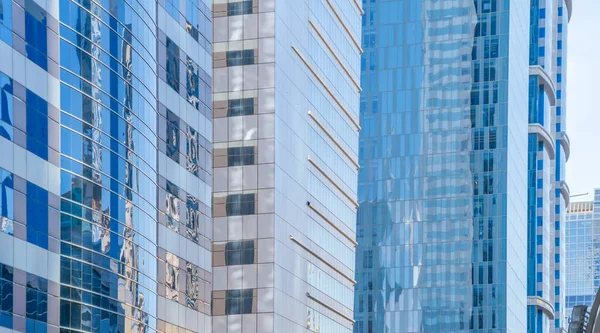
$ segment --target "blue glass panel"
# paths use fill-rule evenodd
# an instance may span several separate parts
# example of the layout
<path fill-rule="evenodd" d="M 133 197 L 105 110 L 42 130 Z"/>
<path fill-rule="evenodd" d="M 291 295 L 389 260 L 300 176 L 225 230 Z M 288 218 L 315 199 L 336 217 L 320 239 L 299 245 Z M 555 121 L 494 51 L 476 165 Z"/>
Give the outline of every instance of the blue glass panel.
<path fill-rule="evenodd" d="M 25 26 L 26 48 L 27 58 L 32 61 L 45 70 L 47 70 L 48 65 L 47 62 L 47 44 L 46 13 L 44 9 L 43 9 L 32 0 L 26 0 L 25 13 Z"/>
<path fill-rule="evenodd" d="M 44 189 L 33 184 L 27 181 L 27 241 L 46 249 L 48 248 L 48 192 Z"/>
<path fill-rule="evenodd" d="M 40 157 L 47 160 L 48 156 L 48 105 L 46 101 L 27 89 L 27 104 L 26 108 L 27 114 L 27 146 L 28 150 Z"/>

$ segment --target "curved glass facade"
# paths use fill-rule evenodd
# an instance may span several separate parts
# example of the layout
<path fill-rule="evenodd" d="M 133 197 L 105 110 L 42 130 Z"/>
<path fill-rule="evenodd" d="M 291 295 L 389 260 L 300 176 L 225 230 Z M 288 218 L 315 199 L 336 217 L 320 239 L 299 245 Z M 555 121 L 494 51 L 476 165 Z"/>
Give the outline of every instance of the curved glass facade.
<path fill-rule="evenodd" d="M 2 0 L 0 4 L 1 104 L 1 152 L 10 156 L 2 164 L 2 228 L 0 233 L 3 293 L 9 290 L 0 310 L 0 326 L 20 331 L 37 332 L 100 332 L 210 331 L 211 239 L 212 143 L 211 68 L 212 18 L 210 2 L 199 0 L 157 2 L 153 0 L 44 1 L 30 0 L 20 1 Z"/>
<path fill-rule="evenodd" d="M 565 211 L 569 201 L 569 190 L 565 180 L 565 165 L 570 149 L 565 123 L 566 117 L 565 87 L 566 83 L 566 51 L 567 31 L 571 1 L 532 0 L 531 4 L 529 66 L 530 64 L 529 91 L 529 143 L 528 166 L 528 276 L 527 286 L 528 304 L 528 332 L 559 332 L 566 328 L 565 319 L 569 314 L 565 312 L 565 226 Z M 540 301 L 547 304 L 546 308 L 538 306 Z"/>
<path fill-rule="evenodd" d="M 358 236 L 354 332 L 524 332 L 526 328 L 526 307 L 527 245 L 526 241 L 527 119 L 528 54 L 529 40 L 522 30 L 529 22 L 529 2 L 515 0 L 401 1 L 364 1 L 362 77 L 360 150 Z"/>

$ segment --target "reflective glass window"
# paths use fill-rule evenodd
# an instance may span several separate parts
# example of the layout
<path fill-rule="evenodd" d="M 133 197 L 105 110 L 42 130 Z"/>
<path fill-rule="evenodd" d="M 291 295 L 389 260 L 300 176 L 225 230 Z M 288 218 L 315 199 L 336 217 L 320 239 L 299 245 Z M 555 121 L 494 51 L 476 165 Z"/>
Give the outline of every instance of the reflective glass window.
<path fill-rule="evenodd" d="M 200 290 L 202 281 L 200 277 L 200 268 L 188 262 L 186 265 L 186 304 L 190 307 L 194 309 L 198 309 L 199 304 L 200 300 Z"/>
<path fill-rule="evenodd" d="M 178 163 L 179 161 L 180 133 L 179 134 L 180 122 L 180 118 L 168 109 L 167 114 L 167 124 L 166 147 L 166 155 Z"/>
<path fill-rule="evenodd" d="M 12 140 L 13 134 L 13 80 L 5 74 L 0 73 L 0 135 L 8 140 Z"/>
<path fill-rule="evenodd" d="M 47 318 L 47 308 L 48 302 L 47 298 L 48 286 L 48 281 L 41 277 L 28 273 L 27 274 L 26 297 L 26 313 L 28 332 L 39 332 L 38 328 L 46 326 Z M 30 331 L 30 327 L 36 328 Z"/>
<path fill-rule="evenodd" d="M 227 196 L 226 206 L 226 210 L 227 216 L 248 215 L 255 214 L 255 196 L 254 192 L 249 194 L 232 194 Z"/>
<path fill-rule="evenodd" d="M 12 45 L 12 0 L 0 0 L 0 39 L 9 45 Z"/>
<path fill-rule="evenodd" d="M 228 166 L 255 165 L 255 151 L 253 146 L 248 147 L 228 147 Z"/>
<path fill-rule="evenodd" d="M 226 51 L 227 66 L 232 66 L 249 65 L 255 63 L 254 54 L 254 49 L 248 50 Z"/>
<path fill-rule="evenodd" d="M 230 117 L 248 115 L 254 115 L 254 98 L 243 98 L 241 99 L 232 99 L 228 101 L 228 112 L 227 116 Z"/>
<path fill-rule="evenodd" d="M 0 264 L 0 295 L 3 295 L 0 299 L 0 327 L 12 328 L 13 299 L 13 269 L 11 266 Z"/>
<path fill-rule="evenodd" d="M 227 290 L 226 293 L 225 307 L 225 311 L 227 315 L 234 314 L 249 314 L 253 312 L 253 305 L 255 300 L 254 289 L 243 289 L 239 290 Z"/>
<path fill-rule="evenodd" d="M 246 0 L 248 1 L 230 2 L 228 4 L 228 8 L 227 15 L 230 16 L 247 14 L 251 14 L 252 12 L 252 0 Z"/>
<path fill-rule="evenodd" d="M 25 24 L 26 48 L 27 58 L 38 65 L 45 70 L 47 70 L 47 42 L 46 19 L 46 11 L 38 5 L 32 0 L 25 0 L 25 6 L 26 10 L 25 15 Z"/>
<path fill-rule="evenodd" d="M 27 137 L 27 149 L 38 156 L 46 160 L 48 159 L 48 105 L 46 101 L 32 92 L 27 90 L 26 96 L 27 100 L 26 109 L 27 113 L 26 117 Z"/>
<path fill-rule="evenodd" d="M 225 247 L 225 265 L 239 265 L 254 264 L 254 252 L 255 252 L 253 240 L 246 241 L 228 242 Z"/>
<path fill-rule="evenodd" d="M 167 82 L 171 88 L 172 88 L 177 92 L 179 92 L 179 80 L 180 76 L 179 69 L 179 47 L 171 39 L 167 37 L 166 48 L 166 62 Z"/>
<path fill-rule="evenodd" d="M 199 200 L 188 194 L 186 204 L 186 225 L 187 237 L 193 241 L 197 243 L 199 239 L 198 238 L 198 228 L 200 221 Z"/>
<path fill-rule="evenodd" d="M 196 6 L 197 1 L 186 0 L 186 31 L 198 42 L 198 38 L 199 14 L 200 12 L 197 5 Z"/>
<path fill-rule="evenodd" d="M 196 108 L 198 107 L 199 99 L 199 88 L 198 65 L 188 56 L 186 60 L 187 67 L 186 68 L 186 80 L 187 98 L 188 102 Z"/>
<path fill-rule="evenodd" d="M 0 168 L 0 215 L 9 219 L 13 219 L 13 210 L 14 204 L 13 202 L 14 198 L 13 181 L 13 177 L 12 173 Z M 3 227 L 3 231 L 6 231 Z"/>

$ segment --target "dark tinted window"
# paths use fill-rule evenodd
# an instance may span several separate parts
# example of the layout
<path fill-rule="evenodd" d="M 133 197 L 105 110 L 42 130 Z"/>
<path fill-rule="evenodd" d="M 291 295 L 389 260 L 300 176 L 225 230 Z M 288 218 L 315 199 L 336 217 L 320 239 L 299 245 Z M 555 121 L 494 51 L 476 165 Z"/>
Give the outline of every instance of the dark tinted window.
<path fill-rule="evenodd" d="M 255 164 L 254 153 L 254 147 L 232 147 L 228 148 L 228 166 L 232 166 L 251 165 Z"/>
<path fill-rule="evenodd" d="M 252 49 L 250 50 L 227 51 L 226 55 L 227 61 L 227 66 L 234 66 L 247 65 L 254 64 L 254 50 Z"/>
<path fill-rule="evenodd" d="M 252 12 L 252 0 L 247 1 L 233 2 L 228 3 L 228 11 L 227 15 L 229 16 L 247 14 L 251 14 Z"/>
<path fill-rule="evenodd" d="M 225 251 L 225 261 L 226 265 L 237 265 L 254 264 L 254 240 L 248 241 L 230 242 L 226 244 Z"/>
<path fill-rule="evenodd" d="M 2 297 L 0 300 L 0 327 L 5 327 L 12 328 L 13 298 L 13 268 L 7 265 L 0 264 L 0 294 Z"/>
<path fill-rule="evenodd" d="M 26 316 L 29 325 L 36 325 L 33 322 L 29 323 L 29 319 L 42 322 L 47 322 L 47 293 L 48 283 L 46 279 L 27 273 L 26 300 Z"/>
<path fill-rule="evenodd" d="M 179 48 L 171 39 L 167 37 L 166 46 L 167 53 L 166 62 L 167 82 L 169 86 L 173 88 L 177 92 L 179 92 L 179 75 L 180 77 L 179 68 Z"/>
<path fill-rule="evenodd" d="M 255 193 L 249 194 L 236 194 L 228 195 L 226 203 L 226 210 L 227 216 L 250 215 L 255 213 Z"/>
<path fill-rule="evenodd" d="M 167 110 L 167 123 L 166 130 L 167 128 L 166 139 L 166 155 L 175 161 L 179 162 L 180 136 L 179 130 L 180 128 L 180 121 L 179 117 L 169 110 Z"/>
<path fill-rule="evenodd" d="M 229 100 L 228 105 L 228 117 L 248 115 L 254 115 L 254 98 L 244 98 L 242 99 L 237 99 Z"/>
<path fill-rule="evenodd" d="M 226 290 L 226 300 L 225 304 L 226 308 L 226 314 L 248 314 L 252 313 L 254 293 L 254 289 L 243 289 L 239 290 Z"/>

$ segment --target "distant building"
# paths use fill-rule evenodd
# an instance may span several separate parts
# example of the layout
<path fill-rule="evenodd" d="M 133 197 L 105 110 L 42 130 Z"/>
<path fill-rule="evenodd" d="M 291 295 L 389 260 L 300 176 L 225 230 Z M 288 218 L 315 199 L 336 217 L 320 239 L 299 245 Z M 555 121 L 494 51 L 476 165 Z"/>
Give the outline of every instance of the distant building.
<path fill-rule="evenodd" d="M 591 307 L 600 284 L 600 189 L 596 189 L 594 195 L 594 201 L 576 202 L 570 204 L 566 217 L 566 236 L 565 240 L 566 248 L 566 269 L 565 273 L 566 287 L 565 293 L 566 299 L 566 313 L 570 318 L 573 306 L 584 305 Z"/>

